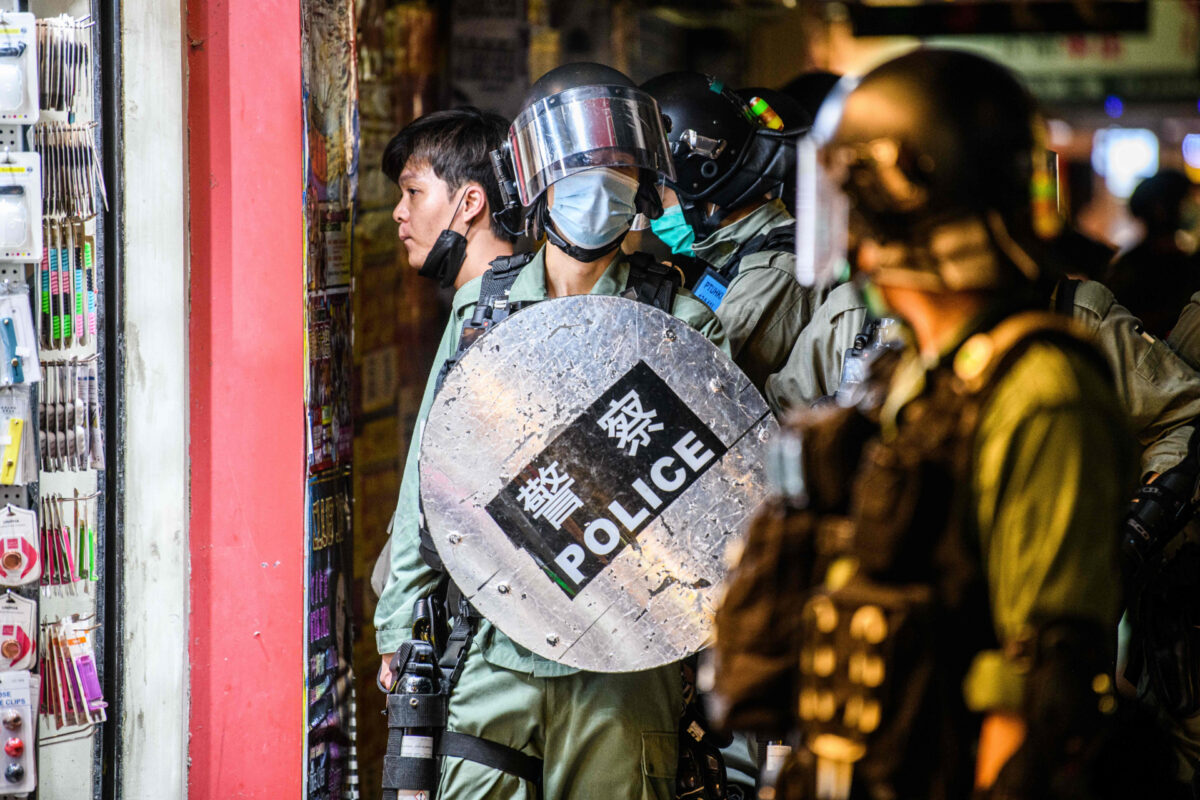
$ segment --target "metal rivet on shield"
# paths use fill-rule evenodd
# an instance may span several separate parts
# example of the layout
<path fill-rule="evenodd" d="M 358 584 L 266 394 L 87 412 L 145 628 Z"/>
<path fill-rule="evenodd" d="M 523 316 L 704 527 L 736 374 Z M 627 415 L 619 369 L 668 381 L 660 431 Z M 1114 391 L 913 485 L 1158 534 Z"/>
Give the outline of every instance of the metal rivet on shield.
<path fill-rule="evenodd" d="M 456 532 L 452 532 L 447 537 L 450 544 L 455 545 L 461 543 L 463 537 L 460 533 Z"/>
<path fill-rule="evenodd" d="M 708 387 L 711 392 L 716 393 L 720 392 L 722 387 L 721 382 L 714 378 L 708 383 Z"/>
<path fill-rule="evenodd" d="M 546 637 L 547 643 L 552 646 L 556 646 L 559 642 L 559 636 L 554 633 L 549 633 Z"/>
<path fill-rule="evenodd" d="M 667 328 L 664 334 L 666 340 L 671 341 L 676 341 L 676 334 L 673 329 Z"/>
<path fill-rule="evenodd" d="M 770 437 L 770 431 L 765 427 L 759 429 L 757 436 L 760 442 L 766 442 Z"/>
<path fill-rule="evenodd" d="M 510 592 L 511 588 L 509 584 L 505 582 L 502 582 L 497 585 L 497 591 L 501 594 L 507 594 Z"/>
<path fill-rule="evenodd" d="M 416 708 L 419 704 L 419 700 L 416 698 L 410 698 L 409 703 L 411 707 Z"/>

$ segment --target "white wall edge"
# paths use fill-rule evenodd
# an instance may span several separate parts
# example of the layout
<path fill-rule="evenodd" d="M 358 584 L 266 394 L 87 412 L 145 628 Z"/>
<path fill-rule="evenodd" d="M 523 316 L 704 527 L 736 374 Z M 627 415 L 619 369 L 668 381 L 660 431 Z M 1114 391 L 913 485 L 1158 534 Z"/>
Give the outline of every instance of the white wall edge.
<path fill-rule="evenodd" d="M 122 760 L 119 791 L 123 800 L 168 800 L 187 797 L 189 686 L 188 664 L 189 578 L 188 514 L 188 318 L 187 151 L 184 3 L 159 0 L 123 0 L 121 21 L 124 149 L 120 157 L 124 174 L 124 276 L 125 400 L 124 609 L 109 609 L 108 614 L 124 613 L 122 703 L 118 745 Z"/>

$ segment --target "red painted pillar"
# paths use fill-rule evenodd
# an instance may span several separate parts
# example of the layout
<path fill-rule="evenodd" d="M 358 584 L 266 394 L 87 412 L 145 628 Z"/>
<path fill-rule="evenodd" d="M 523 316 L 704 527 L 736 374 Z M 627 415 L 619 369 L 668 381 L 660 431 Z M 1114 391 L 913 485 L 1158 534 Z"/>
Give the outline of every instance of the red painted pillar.
<path fill-rule="evenodd" d="M 299 0 L 189 0 L 187 6 L 190 217 L 190 657 L 190 796 L 196 798 L 300 798 L 302 785 L 304 528 L 302 111 Z"/>

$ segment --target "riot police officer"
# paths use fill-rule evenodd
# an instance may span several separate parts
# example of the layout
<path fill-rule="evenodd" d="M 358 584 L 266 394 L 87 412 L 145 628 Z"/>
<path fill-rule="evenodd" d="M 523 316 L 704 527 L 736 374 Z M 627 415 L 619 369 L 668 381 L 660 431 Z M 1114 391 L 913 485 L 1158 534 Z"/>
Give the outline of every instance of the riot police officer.
<path fill-rule="evenodd" d="M 727 333 L 735 361 L 760 390 L 784 362 L 819 301 L 818 291 L 800 285 L 795 279 L 793 221 L 778 194 L 794 169 L 794 141 L 806 128 L 808 119 L 782 119 L 782 129 L 770 129 L 755 115 L 745 97 L 724 86 L 717 78 L 694 72 L 672 72 L 644 82 L 642 89 L 657 99 L 666 120 L 675 176 L 663 181 L 664 214 L 650 223 L 653 231 L 675 254 L 698 258 L 702 263 L 695 277 L 695 293 L 714 308 Z"/>
<path fill-rule="evenodd" d="M 1046 245 L 1061 229 L 1052 204 L 1041 203 L 1047 180 L 1040 124 L 1032 98 L 1004 68 L 977 55 L 921 48 L 840 85 L 817 115 L 811 150 L 802 152 L 798 267 L 803 281 L 820 282 L 844 264 L 847 227 L 857 242 L 856 272 L 872 297 L 907 324 L 913 344 L 903 356 L 879 359 L 858 407 L 827 410 L 801 420 L 794 431 L 804 473 L 804 495 L 785 499 L 756 522 L 718 618 L 718 706 L 730 719 L 774 732 L 791 726 L 802 744 L 780 787 L 786 797 L 964 797 L 990 787 L 1000 796 L 1042 796 L 1056 781 L 1085 780 L 1102 795 L 1130 787 L 1116 766 L 1088 759 L 1115 705 L 1108 663 L 1119 601 L 1114 563 L 1117 531 L 1125 494 L 1133 479 L 1133 446 L 1100 356 L 1057 316 L 1043 312 L 1036 282 L 1047 277 Z M 783 692 L 791 720 L 754 699 Z M 803 610 L 784 617 L 779 604 L 794 602 Z"/>
<path fill-rule="evenodd" d="M 619 248 L 637 212 L 653 218 L 662 213 L 656 188 L 660 176 L 672 174 L 658 106 L 619 71 L 596 64 L 571 64 L 552 70 L 536 82 L 509 132 L 509 148 L 499 161 L 509 173 L 501 187 L 510 194 L 508 225 L 516 218 L 536 237 L 545 234 L 548 243 L 534 255 L 504 260 L 458 290 L 421 408 L 417 431 L 430 411 L 443 366 L 464 351 L 467 340 L 522 306 L 549 298 L 589 293 L 633 296 L 673 314 L 725 349 L 722 325 L 705 305 L 679 286 L 673 272 L 647 258 L 625 255 Z M 447 740 L 465 745 L 443 753 L 439 798 L 593 798 L 601 788 L 606 797 L 667 799 L 674 797 L 678 720 L 682 704 L 679 665 L 623 674 L 591 674 L 533 655 L 464 604 L 449 610 L 458 617 L 448 646 L 457 648 L 448 705 Z M 446 586 L 435 551 L 422 543 L 418 468 L 419 437 L 414 437 L 392 525 L 391 575 L 375 613 L 380 652 L 392 652 L 408 638 L 416 605 Z"/>

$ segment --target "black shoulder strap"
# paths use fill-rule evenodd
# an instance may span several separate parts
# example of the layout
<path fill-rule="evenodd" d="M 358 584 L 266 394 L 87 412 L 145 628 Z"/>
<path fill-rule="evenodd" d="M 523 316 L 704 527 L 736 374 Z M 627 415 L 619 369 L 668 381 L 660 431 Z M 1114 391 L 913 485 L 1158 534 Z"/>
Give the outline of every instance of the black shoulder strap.
<path fill-rule="evenodd" d="M 731 281 L 738 273 L 743 259 L 758 252 L 791 252 L 795 250 L 795 225 L 787 224 L 778 226 L 763 234 L 758 235 L 744 242 L 720 271 L 721 276 Z"/>
<path fill-rule="evenodd" d="M 523 267 L 533 259 L 534 253 L 523 253 L 507 256 L 501 256 L 491 262 L 490 268 L 483 274 L 478 305 L 482 305 L 503 297 L 507 294 Z"/>
<path fill-rule="evenodd" d="M 795 227 L 792 223 L 776 227 L 768 232 L 761 250 L 772 252 L 780 251 L 787 252 L 794 252 L 796 243 L 795 234 Z"/>
<path fill-rule="evenodd" d="M 1074 304 L 1076 293 L 1081 281 L 1074 279 L 1062 279 L 1057 284 L 1055 296 L 1054 310 L 1069 317 L 1074 317 Z"/>
<path fill-rule="evenodd" d="M 439 373 L 436 386 L 439 391 L 449 371 L 482 333 L 517 309 L 508 302 L 508 294 L 521 271 L 535 256 L 531 252 L 498 257 L 491 262 L 491 266 L 482 276 L 479 296 L 473 314 L 464 322 L 456 352 L 445 361 Z"/>
<path fill-rule="evenodd" d="M 683 280 L 683 274 L 677 267 L 660 263 L 650 254 L 639 252 L 628 255 L 630 266 L 629 273 L 623 296 L 651 305 L 667 313 L 671 313 L 675 296 Z"/>

